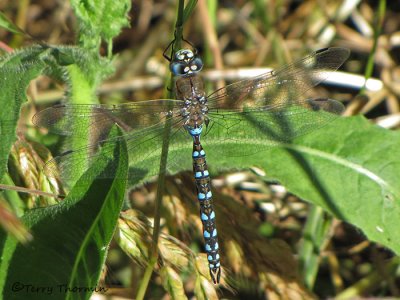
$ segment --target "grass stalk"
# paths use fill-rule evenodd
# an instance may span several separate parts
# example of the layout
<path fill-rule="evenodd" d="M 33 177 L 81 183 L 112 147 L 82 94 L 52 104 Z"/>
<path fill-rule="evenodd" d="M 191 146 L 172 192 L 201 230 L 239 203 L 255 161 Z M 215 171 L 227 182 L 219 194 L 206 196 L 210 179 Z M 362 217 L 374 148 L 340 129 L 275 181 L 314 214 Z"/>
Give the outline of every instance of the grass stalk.
<path fill-rule="evenodd" d="M 378 43 L 378 39 L 381 33 L 386 9 L 386 0 L 380 0 L 379 2 L 378 13 L 374 16 L 376 16 L 374 23 L 375 23 L 373 27 L 375 30 L 374 29 L 373 45 L 369 55 L 364 75 L 365 78 L 364 85 L 361 89 L 359 93 L 359 95 L 365 95 L 366 89 L 366 84 L 368 80 L 371 76 L 373 71 L 375 52 L 376 53 Z"/>
<path fill-rule="evenodd" d="M 172 117 L 166 120 L 164 131 L 160 163 L 159 174 L 157 185 L 157 190 L 155 202 L 154 221 L 152 240 L 152 246 L 150 250 L 149 261 L 145 271 L 144 276 L 140 284 L 136 298 L 138 300 L 144 299 L 145 294 L 153 271 L 158 258 L 158 243 L 160 232 L 161 204 L 162 198 L 165 188 L 165 179 L 169 144 L 169 140 L 172 124 Z M 184 0 L 179 0 L 176 25 L 175 26 L 175 38 L 172 49 L 179 49 L 181 44 L 182 39 L 184 8 Z M 168 86 L 168 98 L 173 98 L 173 75 L 171 75 Z"/>

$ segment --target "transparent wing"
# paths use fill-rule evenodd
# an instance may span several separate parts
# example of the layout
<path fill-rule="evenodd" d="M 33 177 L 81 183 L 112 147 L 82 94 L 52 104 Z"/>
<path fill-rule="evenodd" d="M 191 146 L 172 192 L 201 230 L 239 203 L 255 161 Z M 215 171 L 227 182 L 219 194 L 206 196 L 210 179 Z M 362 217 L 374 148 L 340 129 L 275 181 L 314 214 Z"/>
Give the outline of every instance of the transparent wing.
<path fill-rule="evenodd" d="M 134 129 L 138 129 L 150 126 L 164 121 L 168 117 L 172 117 L 178 115 L 183 102 L 181 100 L 165 99 L 163 100 L 154 100 L 113 105 L 95 104 L 75 104 L 56 105 L 41 111 L 34 116 L 32 122 L 37 126 L 46 128 L 51 132 L 63 135 L 78 135 L 87 136 L 88 132 L 101 137 L 105 133 L 107 134 L 112 125 L 117 124 L 127 133 Z"/>
<path fill-rule="evenodd" d="M 130 132 L 123 137 L 112 138 L 103 140 L 102 142 L 95 146 L 94 145 L 78 149 L 66 151 L 45 164 L 44 172 L 48 176 L 54 178 L 60 177 L 67 181 L 76 179 L 78 174 L 75 173 L 78 165 L 85 171 L 93 161 L 100 159 L 104 159 L 108 160 L 112 158 L 114 145 L 118 141 L 124 138 L 126 141 L 129 154 L 129 164 L 134 168 L 130 169 L 129 179 L 139 181 L 150 176 L 157 175 L 159 171 L 159 164 L 165 128 L 165 122 L 161 122 L 152 126 Z M 177 117 L 173 119 L 172 129 L 168 138 L 170 141 L 170 149 L 176 149 L 189 148 L 190 150 L 191 145 L 188 133 L 182 128 L 182 119 Z M 115 171 L 112 166 L 100 175 L 102 178 L 109 178 L 115 176 Z M 168 163 L 173 167 L 177 157 L 169 152 L 169 159 Z M 184 158 L 190 162 L 190 151 L 187 151 L 188 155 Z"/>
<path fill-rule="evenodd" d="M 349 50 L 340 48 L 332 48 L 319 51 L 277 71 L 262 75 L 250 80 L 241 81 L 227 86 L 209 96 L 209 140 L 218 137 L 212 141 L 217 145 L 235 143 L 243 143 L 247 138 L 262 141 L 257 147 L 257 143 L 247 143 L 245 147 L 216 147 L 224 150 L 223 155 L 238 156 L 253 153 L 271 145 L 282 142 L 289 142 L 294 138 L 320 127 L 336 118 L 343 110 L 343 105 L 331 99 L 307 99 L 306 92 L 327 77 L 327 71 L 336 70 L 349 55 Z M 89 130 L 99 136 L 96 142 L 85 148 L 65 152 L 46 165 L 46 173 L 51 176 L 60 173 L 67 179 L 73 176 L 74 167 L 84 165 L 100 156 L 106 157 L 112 155 L 112 146 L 119 138 L 107 139 L 108 131 L 116 123 L 127 132 L 124 136 L 127 142 L 131 165 L 135 168 L 130 177 L 139 178 L 157 174 L 159 164 L 154 162 L 154 157 L 159 159 L 164 135 L 164 123 L 167 118 L 173 118 L 173 129 L 169 138 L 171 144 L 169 162 L 183 161 L 182 148 L 190 148 L 190 142 L 182 125 L 183 121 L 179 111 L 183 103 L 181 100 L 170 100 L 166 99 L 119 105 L 71 105 L 57 106 L 44 111 L 35 116 L 34 123 L 39 126 L 43 126 L 54 132 L 69 135 L 79 135 Z M 113 176 L 114 172 L 111 170 L 102 175 L 106 177 Z M 190 150 L 186 149 L 188 154 L 184 161 L 190 163 Z M 103 147 L 101 152 L 97 151 L 99 147 Z M 224 106 L 230 110 L 223 110 Z"/>
<path fill-rule="evenodd" d="M 337 70 L 349 56 L 349 50 L 344 48 L 326 48 L 318 51 L 304 58 L 275 71 L 270 72 L 256 77 L 252 79 L 240 81 L 229 85 L 218 90 L 211 94 L 208 98 L 210 111 L 217 111 L 221 108 L 228 108 L 239 112 L 245 109 L 262 110 L 268 110 L 272 109 L 278 111 L 290 106 L 294 103 L 302 103 L 307 102 L 307 91 L 327 78 L 329 74 L 328 72 Z"/>
<path fill-rule="evenodd" d="M 256 153 L 269 147 L 278 145 L 282 143 L 291 143 L 295 138 L 309 133 L 335 120 L 343 112 L 344 107 L 341 103 L 331 99 L 310 99 L 299 105 L 295 104 L 268 110 L 250 110 L 239 112 L 235 112 L 228 110 L 220 110 L 218 114 L 210 113 L 210 122 L 203 140 L 206 148 L 209 140 L 214 145 L 220 145 L 212 150 L 222 155 L 231 157 L 248 155 Z"/>
<path fill-rule="evenodd" d="M 242 143 L 245 138 L 260 140 L 260 148 L 279 143 L 290 143 L 294 138 L 308 133 L 321 127 L 335 119 L 343 112 L 344 107 L 341 103 L 331 99 L 309 99 L 307 93 L 310 89 L 327 78 L 329 72 L 337 70 L 349 56 L 349 50 L 342 48 L 329 48 L 320 50 L 302 59 L 275 71 L 229 85 L 215 92 L 209 96 L 209 117 L 215 123 L 210 125 L 210 132 L 216 128 L 222 142 L 228 140 L 233 143 Z M 244 147 L 236 149 L 236 153 L 228 154 L 232 156 L 243 155 L 258 152 L 257 142 L 248 149 Z M 228 151 L 235 148 L 226 147 Z"/>

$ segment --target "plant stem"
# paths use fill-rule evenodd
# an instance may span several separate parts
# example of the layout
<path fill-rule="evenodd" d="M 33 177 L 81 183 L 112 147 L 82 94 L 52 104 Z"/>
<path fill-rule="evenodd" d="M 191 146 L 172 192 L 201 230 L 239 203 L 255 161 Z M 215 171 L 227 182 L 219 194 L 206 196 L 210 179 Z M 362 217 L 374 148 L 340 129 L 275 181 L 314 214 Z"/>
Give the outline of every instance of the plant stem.
<path fill-rule="evenodd" d="M 23 187 L 0 184 L 0 190 L 11 190 L 24 193 L 39 195 L 40 196 L 51 197 L 62 200 L 63 198 L 65 198 L 60 195 L 50 193 L 41 191 L 40 190 L 36 190 Z"/>
<path fill-rule="evenodd" d="M 144 274 L 144 276 L 140 285 L 136 298 L 138 300 L 144 299 L 145 294 L 153 271 L 158 258 L 158 240 L 160 232 L 161 204 L 162 198 L 165 188 L 165 179 L 169 145 L 171 128 L 172 126 L 172 118 L 167 118 L 164 130 L 159 173 L 157 185 L 157 190 L 155 202 L 154 223 L 152 241 L 152 246 L 149 255 L 149 262 Z M 179 49 L 182 40 L 184 0 L 179 0 L 177 18 L 175 29 L 175 38 L 172 49 Z M 168 98 L 172 98 L 173 94 L 173 75 L 171 74 L 168 91 Z"/>
<path fill-rule="evenodd" d="M 301 267 L 300 270 L 305 284 L 309 290 L 313 290 L 318 271 L 320 258 L 320 252 L 327 240 L 332 222 L 332 218 L 324 212 L 322 208 L 314 205 L 312 205 L 310 210 L 304 230 L 302 241 L 299 248 L 299 259 Z"/>
<path fill-rule="evenodd" d="M 373 70 L 374 59 L 378 42 L 378 39 L 380 35 L 383 24 L 385 14 L 386 6 L 386 0 L 380 0 L 379 3 L 378 14 L 377 12 L 376 18 L 374 22 L 375 23 L 373 27 L 375 28 L 374 33 L 373 45 L 368 58 L 367 65 L 365 71 L 364 78 L 365 76 L 364 84 L 359 93 L 359 95 L 364 95 L 365 93 L 366 88 L 366 84 L 369 78 L 371 77 Z"/>

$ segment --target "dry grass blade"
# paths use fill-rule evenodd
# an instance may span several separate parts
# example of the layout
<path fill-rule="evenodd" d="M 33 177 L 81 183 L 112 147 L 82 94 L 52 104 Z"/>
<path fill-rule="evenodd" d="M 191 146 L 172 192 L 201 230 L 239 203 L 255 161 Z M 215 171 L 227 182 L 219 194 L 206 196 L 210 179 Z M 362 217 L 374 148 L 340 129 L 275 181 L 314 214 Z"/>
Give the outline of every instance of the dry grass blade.
<path fill-rule="evenodd" d="M 177 299 L 179 300 L 184 299 L 188 299 L 185 294 L 185 293 L 182 280 L 178 273 L 172 268 L 167 266 L 163 266 L 162 268 L 161 266 L 160 274 L 164 288 L 168 292 L 172 299 Z"/>
<path fill-rule="evenodd" d="M 206 268 L 206 258 L 201 254 L 202 264 L 197 263 L 200 258 L 191 250 L 187 246 L 177 239 L 169 235 L 163 233 L 160 237 L 158 248 L 160 254 L 158 268 L 163 284 L 171 288 L 174 286 L 171 282 L 165 282 L 174 279 L 173 272 L 195 268 L 194 275 L 198 278 L 209 280 L 208 270 Z M 148 255 L 151 244 L 152 224 L 146 217 L 137 211 L 133 210 L 122 212 L 118 224 L 116 236 L 116 240 L 124 252 L 137 263 L 142 266 L 147 265 L 149 259 Z M 215 293 L 215 288 L 211 285 L 213 288 Z"/>
<path fill-rule="evenodd" d="M 50 179 L 45 177 L 45 176 L 41 171 L 43 168 L 44 164 L 51 156 L 50 152 L 40 144 L 22 140 L 18 140 L 13 146 L 10 155 L 9 171 L 14 183 L 18 186 L 26 188 L 33 191 L 39 191 L 36 193 L 21 195 L 26 204 L 26 208 L 32 208 L 43 207 L 56 204 L 58 203 L 57 198 L 60 195 L 66 195 L 61 184 L 58 180 L 54 178 Z"/>
<path fill-rule="evenodd" d="M 27 243 L 29 241 L 33 238 L 27 229 L 13 212 L 10 206 L 4 198 L 0 195 L 0 224 L 3 229 L 4 230 L 14 236 L 18 240 L 23 243 Z"/>

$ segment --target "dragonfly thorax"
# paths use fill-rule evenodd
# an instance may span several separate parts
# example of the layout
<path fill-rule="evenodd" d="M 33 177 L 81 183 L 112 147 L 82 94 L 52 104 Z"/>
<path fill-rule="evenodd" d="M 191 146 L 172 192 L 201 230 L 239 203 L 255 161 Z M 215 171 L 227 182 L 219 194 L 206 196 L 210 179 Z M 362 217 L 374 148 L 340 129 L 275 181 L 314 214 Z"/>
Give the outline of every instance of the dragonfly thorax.
<path fill-rule="evenodd" d="M 176 84 L 176 93 L 178 99 L 183 100 L 183 104 L 180 112 L 184 122 L 184 126 L 189 126 L 194 128 L 199 126 L 207 122 L 208 106 L 207 99 L 204 91 L 204 87 L 202 79 L 198 76 L 192 76 L 190 77 L 181 77 L 177 79 Z"/>
<path fill-rule="evenodd" d="M 200 126 L 208 121 L 207 112 L 208 114 L 208 108 L 206 99 L 203 95 L 198 98 L 184 100 L 184 105 L 181 109 L 181 115 L 183 118 L 185 126 L 189 126 L 195 128 Z"/>

